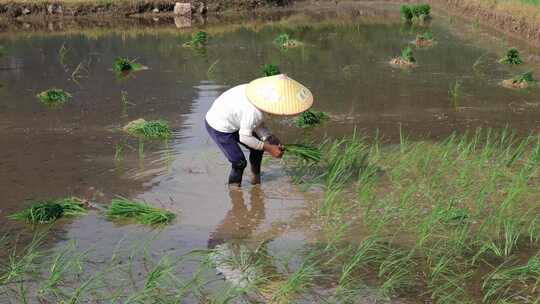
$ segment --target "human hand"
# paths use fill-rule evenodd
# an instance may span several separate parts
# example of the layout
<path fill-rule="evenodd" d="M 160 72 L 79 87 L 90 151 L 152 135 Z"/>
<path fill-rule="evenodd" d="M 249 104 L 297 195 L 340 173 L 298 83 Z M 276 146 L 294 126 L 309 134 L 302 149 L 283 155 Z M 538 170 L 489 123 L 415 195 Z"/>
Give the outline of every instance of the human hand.
<path fill-rule="evenodd" d="M 274 157 L 277 158 L 281 158 L 283 155 L 283 150 L 281 146 L 279 145 L 274 145 L 267 143 L 265 143 L 264 146 L 264 150 L 269 153 Z"/>

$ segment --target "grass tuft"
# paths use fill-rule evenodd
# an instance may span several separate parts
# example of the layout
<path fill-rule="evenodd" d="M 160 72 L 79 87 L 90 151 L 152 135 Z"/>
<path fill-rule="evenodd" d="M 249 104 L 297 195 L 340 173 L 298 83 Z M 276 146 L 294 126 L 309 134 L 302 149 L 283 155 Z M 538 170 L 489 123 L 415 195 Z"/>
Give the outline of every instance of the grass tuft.
<path fill-rule="evenodd" d="M 20 212 L 10 215 L 9 218 L 15 220 L 23 220 L 33 224 L 41 224 L 54 222 L 54 221 L 65 216 L 70 217 L 86 214 L 86 210 L 83 201 L 80 199 L 72 197 L 57 200 L 37 202 L 30 207 Z"/>
<path fill-rule="evenodd" d="M 127 218 L 133 218 L 139 223 L 147 225 L 154 225 L 167 224 L 173 221 L 176 216 L 174 213 L 154 207 L 144 202 L 133 201 L 122 197 L 118 197 L 111 200 L 111 205 L 106 214 L 110 219 Z"/>

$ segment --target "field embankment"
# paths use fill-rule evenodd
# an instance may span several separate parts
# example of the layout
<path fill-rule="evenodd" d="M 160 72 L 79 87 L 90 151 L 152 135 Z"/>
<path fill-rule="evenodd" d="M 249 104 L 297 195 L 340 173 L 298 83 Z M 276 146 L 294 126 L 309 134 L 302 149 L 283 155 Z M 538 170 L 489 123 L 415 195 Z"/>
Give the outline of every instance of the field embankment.
<path fill-rule="evenodd" d="M 503 31 L 513 34 L 536 44 L 540 43 L 540 1 L 534 0 L 512 0 L 508 1 L 494 0 L 433 0 L 434 3 L 441 3 L 449 9 L 458 13 L 463 16 L 491 26 Z"/>
<path fill-rule="evenodd" d="M 263 6 L 274 5 L 285 5 L 289 0 L 209 0 L 205 1 L 197 0 L 192 1 L 182 0 L 59 0 L 40 0 L 36 1 L 26 0 L 0 0 L 0 16 L 15 18 L 30 16 L 100 16 L 104 15 L 115 16 L 128 16 L 138 14 L 155 13 L 174 13 L 174 8 L 176 3 L 191 3 L 191 10 L 193 14 L 197 14 L 209 12 L 219 12 L 233 9 L 251 9 Z"/>

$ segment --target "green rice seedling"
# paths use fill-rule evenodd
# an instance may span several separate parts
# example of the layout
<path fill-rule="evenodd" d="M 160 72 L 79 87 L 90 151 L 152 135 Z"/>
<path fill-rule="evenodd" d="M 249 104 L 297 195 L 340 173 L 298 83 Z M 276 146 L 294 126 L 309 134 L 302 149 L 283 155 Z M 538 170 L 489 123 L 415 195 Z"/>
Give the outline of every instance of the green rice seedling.
<path fill-rule="evenodd" d="M 87 213 L 85 206 L 84 201 L 77 198 L 71 197 L 57 200 L 36 202 L 30 207 L 23 211 L 10 215 L 9 218 L 16 220 L 23 220 L 35 224 L 51 223 L 64 216 L 70 217 L 83 215 Z"/>
<path fill-rule="evenodd" d="M 389 249 L 389 253 L 380 265 L 378 273 L 378 277 L 384 280 L 384 282 L 381 287 L 381 293 L 388 295 L 395 294 L 396 292 L 406 290 L 414 286 L 417 282 L 415 271 L 415 269 L 417 262 L 413 259 L 414 249 L 407 251 L 394 248 L 396 249 Z"/>
<path fill-rule="evenodd" d="M 431 8 L 429 4 L 419 4 L 417 5 L 402 5 L 400 8 L 400 13 L 402 20 L 409 22 L 421 22 L 426 20 L 430 18 Z"/>
<path fill-rule="evenodd" d="M 283 34 L 278 35 L 274 41 L 275 44 L 282 48 L 291 48 L 299 46 L 300 43 L 296 40 L 290 37 L 290 35 L 286 33 L 281 33 Z"/>
<path fill-rule="evenodd" d="M 415 45 L 418 47 L 427 47 L 432 46 L 434 42 L 434 38 L 432 33 L 431 31 L 427 31 L 425 32 L 416 36 Z"/>
<path fill-rule="evenodd" d="M 174 220 L 176 216 L 174 213 L 154 207 L 144 202 L 140 202 L 121 197 L 117 197 L 111 201 L 111 205 L 107 211 L 106 216 L 112 219 L 125 218 L 133 218 L 140 223 L 150 225 L 168 224 Z"/>
<path fill-rule="evenodd" d="M 509 49 L 508 50 L 504 58 L 500 59 L 499 62 L 504 64 L 515 65 L 519 65 L 523 63 L 523 61 L 520 56 L 518 49 L 514 47 L 513 47 Z"/>
<path fill-rule="evenodd" d="M 322 154 L 320 149 L 314 147 L 301 144 L 287 144 L 282 147 L 286 153 L 300 158 L 306 161 L 311 162 L 317 163 L 321 161 Z"/>
<path fill-rule="evenodd" d="M 411 47 L 407 46 L 406 48 L 402 49 L 400 56 L 395 58 L 390 61 L 391 64 L 401 66 L 413 66 L 416 62 L 416 60 L 413 54 L 413 51 Z"/>
<path fill-rule="evenodd" d="M 413 51 L 411 47 L 407 47 L 403 49 L 400 56 L 401 59 L 407 62 L 413 63 L 417 61 L 416 60 L 413 54 Z"/>
<path fill-rule="evenodd" d="M 329 119 L 329 115 L 327 113 L 320 111 L 310 110 L 306 110 L 308 111 L 305 111 L 297 117 L 296 121 L 296 125 L 300 128 L 307 128 L 312 127 L 321 123 L 324 121 Z"/>
<path fill-rule="evenodd" d="M 449 97 L 454 108 L 457 108 L 459 104 L 459 100 L 461 95 L 461 89 L 462 83 L 460 80 L 456 80 L 450 85 L 449 92 L 448 90 Z"/>
<path fill-rule="evenodd" d="M 130 59 L 126 57 L 117 57 L 114 62 L 113 65 L 113 72 L 119 76 L 124 76 L 128 75 L 132 72 L 143 70 L 145 67 L 134 59 Z"/>
<path fill-rule="evenodd" d="M 529 299 L 531 300 L 523 303 L 538 303 L 540 300 L 540 252 L 531 257 L 525 265 L 514 265 L 510 266 L 504 263 L 499 266 L 484 279 L 482 286 L 484 293 L 483 301 L 491 303 L 514 303 L 514 299 Z"/>
<path fill-rule="evenodd" d="M 21 251 L 16 245 L 12 248 L 8 249 L 7 247 L 4 248 L 4 252 L 8 258 L 0 264 L 0 286 L 5 286 L 11 283 L 24 281 L 25 276 L 35 276 L 40 270 L 37 261 L 45 256 L 45 252 L 40 249 L 48 232 L 41 231 L 33 234 L 30 242 Z"/>
<path fill-rule="evenodd" d="M 185 43 L 184 42 L 184 47 L 200 48 L 204 48 L 207 45 L 208 41 L 208 33 L 207 33 L 203 31 L 199 31 L 193 36 L 191 40 Z"/>
<path fill-rule="evenodd" d="M 61 298 L 65 294 L 63 290 L 63 286 L 70 275 L 74 275 L 77 276 L 82 274 L 86 270 L 83 269 L 84 259 L 87 256 L 88 252 L 82 252 L 78 251 L 76 242 L 70 240 L 69 244 L 63 247 L 51 256 L 50 263 L 47 267 L 47 272 L 40 284 L 37 294 L 38 299 L 44 302 L 52 296 L 57 299 Z"/>
<path fill-rule="evenodd" d="M 530 85 L 535 83 L 535 81 L 532 70 L 527 72 L 523 73 L 513 78 L 513 83 L 527 83 Z"/>
<path fill-rule="evenodd" d="M 288 276 L 287 280 L 283 282 L 278 283 L 278 287 L 273 294 L 269 302 L 272 303 L 290 303 L 297 296 L 307 291 L 312 285 L 314 280 L 318 275 L 317 267 L 317 262 L 312 262 L 308 260 L 303 262 L 300 266 L 295 272 Z"/>
<path fill-rule="evenodd" d="M 523 73 L 512 78 L 513 79 L 504 80 L 502 83 L 503 86 L 513 88 L 527 88 L 534 85 L 537 82 L 534 78 L 532 70 L 527 72 Z"/>
<path fill-rule="evenodd" d="M 41 103 L 50 107 L 55 107 L 60 106 L 66 103 L 71 99 L 72 95 L 64 90 L 55 88 L 51 88 L 36 95 L 36 96 L 40 101 Z"/>
<path fill-rule="evenodd" d="M 209 79 L 213 79 L 215 75 L 214 74 L 218 65 L 220 61 L 220 59 L 218 59 L 212 63 L 207 70 L 206 74 Z"/>
<path fill-rule="evenodd" d="M 161 120 L 147 121 L 141 118 L 133 121 L 129 123 L 125 126 L 123 128 L 124 131 L 133 136 L 146 139 L 167 139 L 172 136 L 172 132 L 167 121 Z"/>
<path fill-rule="evenodd" d="M 281 74 L 280 70 L 278 66 L 273 64 L 265 64 L 263 68 L 263 75 L 266 76 L 272 76 Z"/>
<path fill-rule="evenodd" d="M 408 22 L 412 21 L 412 20 L 414 16 L 412 9 L 413 8 L 409 5 L 401 5 L 400 10 L 400 14 L 403 21 L 408 21 Z"/>

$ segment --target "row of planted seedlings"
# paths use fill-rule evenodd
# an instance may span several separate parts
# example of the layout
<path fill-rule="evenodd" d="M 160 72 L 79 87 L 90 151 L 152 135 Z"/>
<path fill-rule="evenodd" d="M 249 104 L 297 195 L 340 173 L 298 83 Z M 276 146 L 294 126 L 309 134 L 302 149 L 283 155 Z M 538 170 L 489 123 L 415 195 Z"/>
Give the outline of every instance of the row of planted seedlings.
<path fill-rule="evenodd" d="M 311 250 L 311 260 L 317 269 L 312 278 L 313 282 L 321 281 L 336 285 L 334 299 L 343 303 L 353 303 L 364 294 L 366 287 L 377 288 L 382 297 L 401 297 L 438 303 L 538 303 L 540 299 L 540 208 L 537 203 L 540 198 L 540 135 L 532 135 L 521 138 L 506 129 L 500 132 L 478 129 L 475 134 L 453 135 L 440 142 L 421 141 L 412 143 L 402 135 L 399 144 L 383 145 L 379 138 L 372 141 L 357 136 L 323 144 L 323 159 L 316 165 L 301 160 L 291 163 L 290 171 L 300 184 L 323 186 L 325 190 L 325 199 L 313 207 L 312 216 L 320 222 L 320 232 L 325 238 L 318 250 Z"/>
<path fill-rule="evenodd" d="M 33 280 L 27 276 L 36 271 L 38 263 L 45 263 L 45 277 L 38 281 L 38 288 L 45 299 L 90 301 L 97 298 L 130 303 L 158 300 L 162 303 L 190 302 L 227 303 L 238 300 L 272 303 L 355 303 L 367 297 L 381 301 L 394 297 L 407 298 L 412 302 L 459 303 L 539 303 L 540 247 L 539 191 L 540 135 L 520 137 L 505 129 L 499 132 L 478 129 L 474 134 L 452 135 L 440 142 L 424 141 L 410 142 L 402 133 L 398 143 L 389 143 L 377 137 L 368 139 L 358 135 L 322 143 L 318 160 L 293 156 L 286 161 L 289 174 L 305 187 L 321 187 L 325 194 L 322 200 L 312 203 L 310 228 L 322 237 L 295 252 L 293 256 L 277 257 L 272 255 L 267 242 L 252 244 L 224 243 L 210 250 L 196 251 L 186 255 L 162 254 L 156 261 L 149 255 L 144 273 L 131 286 L 126 278 L 135 266 L 133 258 L 122 264 L 117 253 L 100 271 L 82 281 L 75 274 L 82 272 L 76 268 L 58 274 L 52 259 L 37 261 L 35 245 L 30 245 L 19 255 L 13 257 L 0 273 L 0 289 L 22 297 L 30 291 L 19 286 Z M 60 259 L 67 259 L 62 265 L 74 265 L 71 259 L 82 256 L 74 249 L 69 255 L 55 254 Z M 179 274 L 188 261 L 200 264 L 186 278 Z M 215 267 L 227 280 L 217 280 L 211 275 Z"/>

